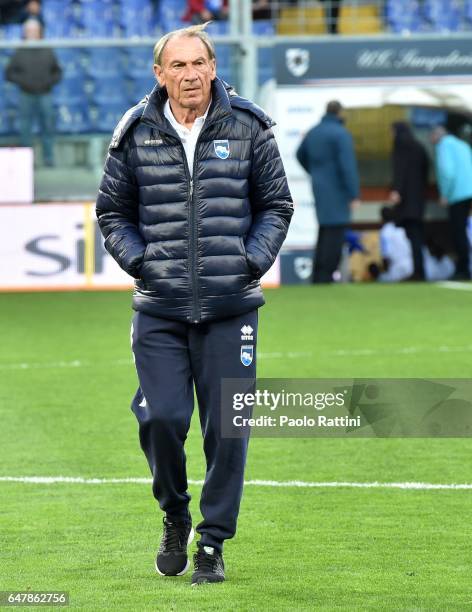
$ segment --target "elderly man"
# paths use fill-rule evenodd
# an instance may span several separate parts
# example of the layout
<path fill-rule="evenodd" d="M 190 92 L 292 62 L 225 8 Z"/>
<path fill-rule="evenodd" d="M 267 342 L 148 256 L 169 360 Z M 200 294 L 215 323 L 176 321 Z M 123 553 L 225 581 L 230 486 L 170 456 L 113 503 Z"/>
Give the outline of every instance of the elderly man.
<path fill-rule="evenodd" d="M 255 379 L 257 327 L 257 310 L 264 302 L 259 279 L 272 265 L 286 235 L 293 208 L 281 159 L 271 129 L 273 122 L 258 106 L 240 97 L 216 76 L 215 50 L 203 24 L 172 32 L 160 39 L 154 48 L 154 69 L 158 84 L 148 98 L 127 112 L 113 135 L 97 202 L 97 215 L 107 249 L 125 271 L 136 279 L 133 300 L 132 346 L 140 385 L 131 406 L 139 423 L 140 442 L 153 476 L 153 493 L 165 515 L 163 535 L 155 566 L 160 575 L 183 575 L 189 567 L 187 547 L 193 536 L 185 462 L 184 446 L 194 405 L 193 389 L 195 384 L 206 459 L 206 474 L 200 504 L 203 519 L 196 528 L 200 536 L 191 584 L 224 581 L 223 541 L 234 536 L 242 491 L 248 438 L 222 438 L 220 427 L 221 411 L 231 408 L 221 404 L 221 382 L 223 378 L 244 379 L 250 385 Z"/>

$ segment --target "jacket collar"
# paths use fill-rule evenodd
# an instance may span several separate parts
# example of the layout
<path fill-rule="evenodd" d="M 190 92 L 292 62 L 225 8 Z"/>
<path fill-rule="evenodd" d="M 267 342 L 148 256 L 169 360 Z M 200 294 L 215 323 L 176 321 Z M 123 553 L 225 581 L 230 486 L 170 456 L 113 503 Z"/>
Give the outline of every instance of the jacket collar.
<path fill-rule="evenodd" d="M 324 122 L 332 122 L 337 123 L 343 125 L 345 121 L 341 118 L 331 113 L 326 113 L 322 118 L 323 123 Z"/>
<path fill-rule="evenodd" d="M 167 131 L 174 131 L 164 114 L 164 107 L 168 97 L 166 89 L 157 84 L 150 94 L 145 106 L 142 117 L 142 121 L 153 124 L 158 128 Z M 206 124 L 212 123 L 223 119 L 232 114 L 230 101 L 228 93 L 222 81 L 217 77 L 212 83 L 212 102 L 207 117 Z"/>

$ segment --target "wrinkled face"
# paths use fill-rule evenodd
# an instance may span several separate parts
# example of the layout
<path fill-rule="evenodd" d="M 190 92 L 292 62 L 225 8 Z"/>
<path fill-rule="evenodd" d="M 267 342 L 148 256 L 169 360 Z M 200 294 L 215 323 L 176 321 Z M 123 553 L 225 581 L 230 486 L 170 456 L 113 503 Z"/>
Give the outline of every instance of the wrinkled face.
<path fill-rule="evenodd" d="M 189 109 L 205 111 L 210 101 L 211 93 L 211 83 L 216 75 L 216 69 L 215 60 L 209 58 L 208 50 L 202 40 L 197 37 L 175 36 L 169 40 L 164 49 L 161 66 L 154 64 L 154 71 L 161 86 L 165 86 L 170 100 L 174 109 Z"/>

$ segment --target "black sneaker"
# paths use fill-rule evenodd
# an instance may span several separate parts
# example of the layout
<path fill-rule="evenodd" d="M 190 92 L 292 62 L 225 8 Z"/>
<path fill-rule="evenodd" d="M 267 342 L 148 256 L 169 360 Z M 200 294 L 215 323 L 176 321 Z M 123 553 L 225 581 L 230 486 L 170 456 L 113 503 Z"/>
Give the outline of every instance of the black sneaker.
<path fill-rule="evenodd" d="M 163 518 L 164 529 L 162 538 L 155 564 L 156 570 L 160 575 L 167 576 L 179 576 L 185 574 L 189 568 L 190 564 L 187 553 L 187 546 L 190 545 L 194 537 L 194 531 L 192 527 L 191 520 L 179 522 L 172 522 L 165 518 Z"/>
<path fill-rule="evenodd" d="M 206 546 L 198 547 L 198 551 L 194 556 L 194 562 L 195 570 L 192 576 L 192 586 L 207 583 L 223 582 L 225 580 L 224 565 L 222 554 L 217 551 L 212 547 Z"/>

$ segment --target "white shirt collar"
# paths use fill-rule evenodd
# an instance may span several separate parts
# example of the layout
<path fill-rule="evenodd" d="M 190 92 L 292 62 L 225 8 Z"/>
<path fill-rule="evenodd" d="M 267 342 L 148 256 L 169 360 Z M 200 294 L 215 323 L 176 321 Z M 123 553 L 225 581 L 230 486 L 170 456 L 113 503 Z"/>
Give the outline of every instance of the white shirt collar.
<path fill-rule="evenodd" d="M 194 128 L 200 130 L 204 123 L 208 114 L 211 104 L 212 100 L 210 98 L 210 102 L 205 112 L 202 116 L 196 118 L 193 124 L 191 129 L 189 129 L 185 126 L 177 121 L 172 112 L 169 99 L 167 99 L 164 108 L 164 114 L 174 128 L 180 136 L 181 134 L 186 135 L 190 134 Z"/>

